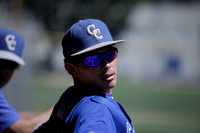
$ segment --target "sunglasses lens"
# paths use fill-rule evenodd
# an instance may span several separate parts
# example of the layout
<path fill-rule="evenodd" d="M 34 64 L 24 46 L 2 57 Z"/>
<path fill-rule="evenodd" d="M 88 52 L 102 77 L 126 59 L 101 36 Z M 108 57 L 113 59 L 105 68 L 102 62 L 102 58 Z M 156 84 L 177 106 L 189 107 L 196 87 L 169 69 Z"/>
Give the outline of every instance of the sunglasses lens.
<path fill-rule="evenodd" d="M 85 57 L 85 63 L 84 61 L 85 66 L 99 66 L 104 58 L 106 60 L 109 62 L 112 62 L 117 56 L 117 51 L 116 50 L 112 50 L 104 54 L 95 55 L 87 57 L 86 59 Z"/>
<path fill-rule="evenodd" d="M 116 58 L 117 54 L 117 52 L 113 50 L 114 51 L 107 52 L 105 55 L 106 60 L 107 58 L 107 61 L 111 62 Z"/>
<path fill-rule="evenodd" d="M 100 63 L 101 60 L 99 55 L 92 55 L 94 56 L 90 56 L 86 58 L 85 59 L 85 66 L 96 66 L 100 65 L 101 61 Z"/>

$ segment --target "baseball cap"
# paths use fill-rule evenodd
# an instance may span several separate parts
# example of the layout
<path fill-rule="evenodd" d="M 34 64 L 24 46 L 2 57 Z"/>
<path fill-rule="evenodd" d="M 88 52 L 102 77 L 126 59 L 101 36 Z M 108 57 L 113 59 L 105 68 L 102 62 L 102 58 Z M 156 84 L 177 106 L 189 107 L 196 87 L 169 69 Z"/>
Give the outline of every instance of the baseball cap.
<path fill-rule="evenodd" d="M 22 54 L 24 46 L 24 40 L 22 36 L 18 33 L 12 30 L 6 29 L 1 29 L 0 27 L 0 59 L 3 59 L 13 61 L 21 65 L 25 65 L 25 63 L 23 59 L 22 58 Z"/>
<path fill-rule="evenodd" d="M 63 38 L 61 43 L 63 48 L 63 54 L 66 60 L 70 57 L 77 56 L 94 50 L 107 46 L 112 45 L 123 42 L 125 40 L 116 40 L 114 41 L 105 23 L 100 20 L 96 19 L 87 19 L 85 20 L 81 20 L 78 22 L 72 25 L 71 27 L 66 33 Z"/>

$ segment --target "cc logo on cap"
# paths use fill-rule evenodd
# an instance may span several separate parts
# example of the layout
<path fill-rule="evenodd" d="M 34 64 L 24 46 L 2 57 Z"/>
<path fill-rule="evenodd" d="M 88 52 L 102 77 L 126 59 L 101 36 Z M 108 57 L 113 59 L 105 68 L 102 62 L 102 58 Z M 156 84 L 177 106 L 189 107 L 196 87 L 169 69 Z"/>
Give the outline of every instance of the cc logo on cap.
<path fill-rule="evenodd" d="M 13 51 L 14 51 L 17 43 L 15 39 L 15 36 L 11 34 L 8 34 L 5 38 L 5 40 L 9 49 Z"/>
<path fill-rule="evenodd" d="M 102 33 L 100 31 L 100 29 L 96 29 L 95 25 L 93 23 L 91 26 L 90 24 L 87 28 L 87 31 L 89 35 L 93 35 L 94 37 L 98 39 L 102 39 L 104 37 L 102 35 L 98 36 L 98 34 Z"/>

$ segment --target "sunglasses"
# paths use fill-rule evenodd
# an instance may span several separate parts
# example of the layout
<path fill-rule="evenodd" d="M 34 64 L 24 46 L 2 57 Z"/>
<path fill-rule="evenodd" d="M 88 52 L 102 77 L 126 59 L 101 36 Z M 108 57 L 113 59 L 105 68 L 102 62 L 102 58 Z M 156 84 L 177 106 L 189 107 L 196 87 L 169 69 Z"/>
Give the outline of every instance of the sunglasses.
<path fill-rule="evenodd" d="M 83 62 L 85 66 L 100 66 L 100 65 L 104 59 L 105 60 L 109 62 L 109 63 L 113 61 L 117 56 L 118 50 L 117 48 L 114 48 L 105 53 L 101 54 L 93 55 L 86 57 L 82 60 L 80 61 Z"/>

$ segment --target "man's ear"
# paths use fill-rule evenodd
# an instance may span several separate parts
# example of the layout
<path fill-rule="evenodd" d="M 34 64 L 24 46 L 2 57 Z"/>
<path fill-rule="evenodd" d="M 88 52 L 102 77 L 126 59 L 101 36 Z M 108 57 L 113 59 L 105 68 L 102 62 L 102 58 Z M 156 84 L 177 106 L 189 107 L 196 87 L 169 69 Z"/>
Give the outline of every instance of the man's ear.
<path fill-rule="evenodd" d="M 68 72 L 71 76 L 72 74 L 72 77 L 75 77 L 73 78 L 77 77 L 76 66 L 74 64 L 67 62 L 63 63 L 65 64 L 65 68 Z"/>

